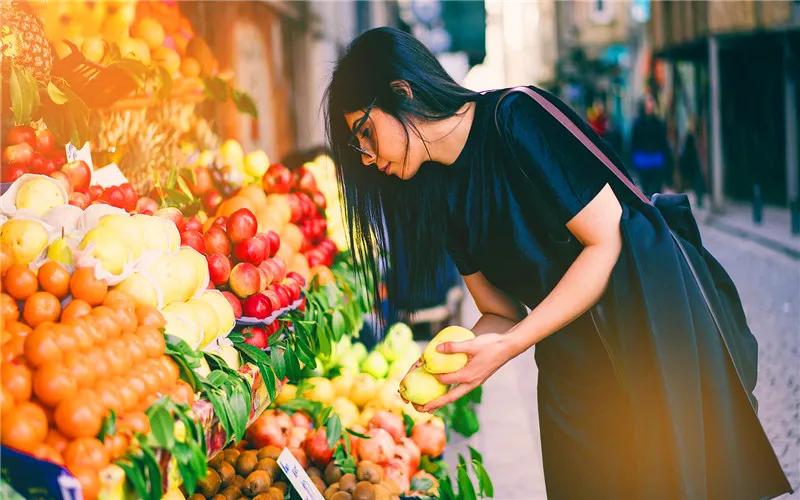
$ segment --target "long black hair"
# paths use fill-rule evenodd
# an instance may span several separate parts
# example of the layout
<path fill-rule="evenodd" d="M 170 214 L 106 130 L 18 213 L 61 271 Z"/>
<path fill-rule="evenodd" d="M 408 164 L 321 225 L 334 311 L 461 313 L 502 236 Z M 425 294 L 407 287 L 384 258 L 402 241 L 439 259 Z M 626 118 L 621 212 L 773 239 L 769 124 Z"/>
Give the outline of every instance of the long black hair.
<path fill-rule="evenodd" d="M 374 106 L 400 121 L 406 133 L 406 154 L 408 150 L 409 127 L 419 137 L 415 123 L 445 119 L 456 115 L 465 104 L 476 99 L 478 94 L 457 84 L 428 49 L 412 36 L 394 28 L 382 27 L 365 32 L 354 40 L 337 63 L 325 95 L 325 116 L 327 137 L 336 169 L 345 220 L 350 230 L 350 247 L 358 269 L 373 286 L 375 304 L 379 304 L 381 298 L 378 283 L 382 275 L 385 281 L 390 317 L 397 313 L 409 314 L 419 309 L 444 273 L 447 227 L 446 166 L 428 163 L 411 179 L 406 181 L 381 173 L 377 168 L 364 166 L 360 155 L 346 145 L 352 133 L 343 115 L 367 108 L 375 100 Z M 396 82 L 405 82 L 411 90 L 411 97 L 398 86 Z"/>

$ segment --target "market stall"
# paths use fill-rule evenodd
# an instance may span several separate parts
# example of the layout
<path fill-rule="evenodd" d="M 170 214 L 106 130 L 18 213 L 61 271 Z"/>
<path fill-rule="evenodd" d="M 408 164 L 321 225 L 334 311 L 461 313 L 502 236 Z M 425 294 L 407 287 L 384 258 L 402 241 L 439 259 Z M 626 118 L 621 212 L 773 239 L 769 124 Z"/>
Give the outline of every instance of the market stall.
<path fill-rule="evenodd" d="M 267 152 L 219 135 L 204 106 L 226 103 L 247 116 L 258 117 L 259 107 L 222 68 L 175 2 L 17 2 L 2 3 L 2 181 L 0 203 L 2 350 L 0 385 L 3 495 L 44 498 L 394 498 L 405 495 L 463 498 L 491 495 L 491 484 L 475 451 L 449 476 L 440 459 L 449 433 L 474 434 L 479 391 L 435 416 L 418 413 L 398 395 L 420 403 L 445 389 L 426 370 L 403 377 L 422 352 L 405 324 L 395 324 L 371 352 L 357 339 L 369 310 L 368 295 L 348 254 L 331 160 L 323 155 L 292 170 L 270 159 Z"/>

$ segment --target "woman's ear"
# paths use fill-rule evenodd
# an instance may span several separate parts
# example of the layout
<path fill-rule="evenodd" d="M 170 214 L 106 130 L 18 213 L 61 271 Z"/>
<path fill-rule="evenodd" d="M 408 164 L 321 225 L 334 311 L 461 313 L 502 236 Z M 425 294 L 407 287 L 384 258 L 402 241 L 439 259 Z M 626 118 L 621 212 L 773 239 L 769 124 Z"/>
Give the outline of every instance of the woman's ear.
<path fill-rule="evenodd" d="M 396 80 L 391 83 L 391 88 L 394 93 L 398 95 L 405 95 L 408 99 L 413 98 L 413 93 L 410 86 L 407 81 L 403 80 Z"/>

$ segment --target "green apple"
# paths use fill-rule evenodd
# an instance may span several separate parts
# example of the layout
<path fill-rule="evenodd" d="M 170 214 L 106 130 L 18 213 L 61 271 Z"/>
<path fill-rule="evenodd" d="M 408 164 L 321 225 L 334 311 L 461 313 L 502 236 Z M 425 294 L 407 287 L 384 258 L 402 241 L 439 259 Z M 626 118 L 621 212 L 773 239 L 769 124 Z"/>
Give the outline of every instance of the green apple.
<path fill-rule="evenodd" d="M 385 378 L 389 371 L 389 365 L 386 359 L 379 351 L 371 351 L 361 364 L 361 368 L 362 372 L 367 373 L 378 379 Z"/>

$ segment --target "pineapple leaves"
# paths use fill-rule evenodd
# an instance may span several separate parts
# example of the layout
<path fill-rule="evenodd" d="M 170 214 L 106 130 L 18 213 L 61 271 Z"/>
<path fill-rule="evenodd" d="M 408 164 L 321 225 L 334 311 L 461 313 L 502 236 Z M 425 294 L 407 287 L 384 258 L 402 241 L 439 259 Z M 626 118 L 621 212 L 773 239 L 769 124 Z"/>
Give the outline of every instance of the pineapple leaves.
<path fill-rule="evenodd" d="M 40 102 L 38 84 L 32 75 L 26 69 L 16 66 L 12 66 L 10 82 L 11 103 L 16 125 L 28 125 L 32 120 L 34 112 L 38 109 Z"/>

